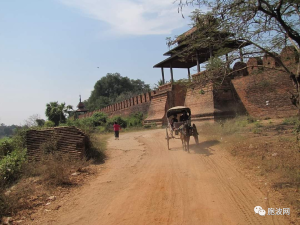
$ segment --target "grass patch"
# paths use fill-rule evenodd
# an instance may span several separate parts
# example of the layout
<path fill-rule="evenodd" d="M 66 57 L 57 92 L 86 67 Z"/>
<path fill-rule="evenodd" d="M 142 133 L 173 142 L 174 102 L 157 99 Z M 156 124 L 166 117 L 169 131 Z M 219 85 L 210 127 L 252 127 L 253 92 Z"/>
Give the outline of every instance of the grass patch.
<path fill-rule="evenodd" d="M 217 139 L 221 137 L 228 136 L 235 134 L 237 134 L 246 131 L 244 130 L 249 130 L 248 125 L 254 123 L 252 122 L 257 121 L 251 117 L 243 116 L 237 118 L 225 120 L 213 123 L 206 123 L 201 126 L 199 131 L 204 135 L 209 137 L 211 139 Z"/>
<path fill-rule="evenodd" d="M 231 120 L 227 120 L 219 123 L 207 123 L 200 127 L 200 133 L 209 140 L 220 140 L 223 147 L 231 153 L 231 155 L 236 157 L 242 162 L 245 169 L 250 170 L 258 176 L 262 176 L 262 180 L 268 180 L 272 187 L 283 195 L 286 203 L 294 208 L 300 217 L 300 194 L 299 190 L 300 186 L 300 155 L 299 146 L 296 138 L 300 131 L 299 119 L 294 117 L 284 119 L 282 122 L 262 121 L 247 117 L 240 117 Z"/>
<path fill-rule="evenodd" d="M 263 130 L 259 128 L 255 128 L 251 131 L 255 134 L 260 134 L 264 131 Z"/>
<path fill-rule="evenodd" d="M 282 123 L 284 125 L 296 125 L 299 121 L 300 120 L 296 117 L 288 117 L 290 118 L 285 118 Z"/>

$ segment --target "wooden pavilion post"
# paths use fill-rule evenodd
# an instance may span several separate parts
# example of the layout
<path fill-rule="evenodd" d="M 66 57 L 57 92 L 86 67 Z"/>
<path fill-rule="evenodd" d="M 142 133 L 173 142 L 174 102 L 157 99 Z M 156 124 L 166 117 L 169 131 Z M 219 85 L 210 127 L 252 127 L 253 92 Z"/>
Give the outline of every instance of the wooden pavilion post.
<path fill-rule="evenodd" d="M 197 65 L 197 72 L 200 73 L 200 68 L 199 57 L 197 49 L 196 51 Z"/>
<path fill-rule="evenodd" d="M 190 70 L 190 68 L 186 68 L 188 69 L 188 77 L 189 81 L 191 81 Z"/>
<path fill-rule="evenodd" d="M 162 77 L 162 83 L 165 84 L 164 71 L 163 67 L 161 67 Z"/>
<path fill-rule="evenodd" d="M 173 71 L 172 64 L 170 64 L 170 68 L 171 78 L 171 83 L 173 83 L 174 82 L 173 77 Z"/>

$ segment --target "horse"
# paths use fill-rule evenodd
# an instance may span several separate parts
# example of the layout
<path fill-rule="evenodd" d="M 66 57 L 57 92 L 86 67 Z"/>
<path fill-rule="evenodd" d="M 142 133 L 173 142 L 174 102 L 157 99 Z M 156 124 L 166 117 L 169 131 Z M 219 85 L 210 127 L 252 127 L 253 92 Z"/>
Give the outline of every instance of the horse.
<path fill-rule="evenodd" d="M 181 126 L 180 126 L 179 130 L 180 134 L 180 138 L 182 142 L 182 144 L 183 150 L 188 152 L 189 153 L 190 153 L 189 148 L 189 144 L 191 133 L 190 127 L 189 127 L 188 123 L 185 123 Z"/>

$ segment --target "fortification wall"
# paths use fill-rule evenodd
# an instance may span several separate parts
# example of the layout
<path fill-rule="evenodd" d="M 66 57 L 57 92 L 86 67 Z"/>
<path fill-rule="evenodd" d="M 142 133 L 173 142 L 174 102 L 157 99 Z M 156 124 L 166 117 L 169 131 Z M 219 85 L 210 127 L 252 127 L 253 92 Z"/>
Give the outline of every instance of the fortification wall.
<path fill-rule="evenodd" d="M 186 88 L 184 85 L 168 83 L 159 87 L 156 94 L 153 96 L 150 107 L 148 112 L 148 116 L 145 120 L 145 123 L 155 123 L 159 125 L 166 124 L 167 122 L 166 114 L 167 110 L 175 106 L 180 106 L 184 105 L 185 98 L 186 94 Z"/>
<path fill-rule="evenodd" d="M 135 96 L 129 99 L 113 104 L 101 109 L 90 112 L 87 113 L 79 116 L 79 119 L 84 118 L 91 117 L 94 113 L 99 112 L 103 112 L 109 115 L 110 117 L 115 116 L 128 116 L 134 113 L 142 113 L 145 115 L 148 113 L 152 98 L 155 94 L 157 92 L 153 91 L 152 92 L 141 94 L 137 96 Z"/>
<path fill-rule="evenodd" d="M 201 74 L 206 72 L 204 71 L 197 74 L 192 75 L 193 83 L 187 90 L 185 100 L 185 106 L 189 107 L 191 110 L 192 114 L 192 118 L 197 119 L 212 119 L 214 115 L 214 104 L 213 87 L 212 83 L 208 83 L 204 86 L 199 84 L 198 82 L 198 78 Z"/>
<path fill-rule="evenodd" d="M 297 109 L 291 103 L 288 91 L 294 88 L 292 82 L 287 74 L 273 69 L 263 69 L 263 67 L 276 68 L 280 68 L 277 62 L 271 57 L 265 56 L 263 59 L 259 58 L 252 58 L 248 60 L 247 64 L 243 62 L 236 63 L 233 68 L 234 72 L 231 78 L 225 80 L 221 86 L 215 86 L 207 81 L 206 85 L 200 84 L 199 78 L 204 71 L 198 74 L 192 75 L 193 80 L 192 85 L 187 88 L 181 85 L 168 83 L 161 86 L 156 92 L 146 93 L 106 107 L 102 109 L 79 116 L 79 118 L 91 117 L 95 112 L 104 112 L 111 116 L 119 115 L 122 116 L 128 116 L 133 113 L 141 112 L 145 115 L 148 115 L 145 122 L 162 124 L 166 122 L 165 114 L 168 109 L 175 106 L 184 105 L 191 108 L 193 118 L 201 120 L 208 119 L 213 119 L 221 117 L 230 117 L 240 113 L 247 113 L 252 116 L 259 118 L 271 118 L 297 115 Z M 295 71 L 296 69 L 296 64 L 299 60 L 298 54 L 293 47 L 287 47 L 282 50 L 280 56 L 283 62 Z"/>
<path fill-rule="evenodd" d="M 277 70 L 259 67 L 262 65 L 266 67 L 281 69 L 274 59 L 266 56 L 262 59 L 258 58 L 250 58 L 247 64 L 247 71 L 246 75 L 240 76 L 235 76 L 232 82 L 237 93 L 249 115 L 259 118 L 278 118 L 298 115 L 297 114 L 297 108 L 291 104 L 289 91 L 295 90 L 294 86 L 287 73 Z M 298 59 L 294 52 L 293 48 L 289 47 L 283 49 L 280 57 L 290 69 L 296 71 L 296 63 Z"/>
<path fill-rule="evenodd" d="M 52 145 L 57 148 L 57 152 L 75 158 L 81 158 L 85 156 L 87 150 L 88 144 L 88 139 L 84 133 L 79 129 L 75 127 L 57 127 L 48 129 L 40 130 L 31 130 L 27 131 L 26 135 L 27 155 L 30 160 L 40 160 L 44 153 L 47 148 L 46 146 Z"/>

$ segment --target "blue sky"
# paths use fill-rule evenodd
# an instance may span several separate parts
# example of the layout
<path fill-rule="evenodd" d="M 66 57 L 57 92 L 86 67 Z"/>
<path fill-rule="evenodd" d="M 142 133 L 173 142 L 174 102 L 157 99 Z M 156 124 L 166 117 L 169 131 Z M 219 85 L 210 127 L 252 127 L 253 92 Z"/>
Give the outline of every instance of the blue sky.
<path fill-rule="evenodd" d="M 51 101 L 65 102 L 76 108 L 81 93 L 83 100 L 88 98 L 96 81 L 107 74 L 117 72 L 132 79 L 140 79 L 153 86 L 161 77 L 161 69 L 154 69 L 153 65 L 165 59 L 163 53 L 168 51 L 165 39 L 170 36 L 181 34 L 190 28 L 188 16 L 190 9 L 185 9 L 185 20 L 177 12 L 177 7 L 172 0 L 113 0 L 107 1 L 90 0 L 0 0 L 0 117 L 0 122 L 7 125 L 16 124 L 23 124 L 26 119 L 35 114 L 39 114 L 44 119 L 45 104 Z M 179 79 L 187 76 L 187 70 L 174 69 L 174 78 Z M 169 70 L 165 68 L 165 77 L 169 80 Z"/>

